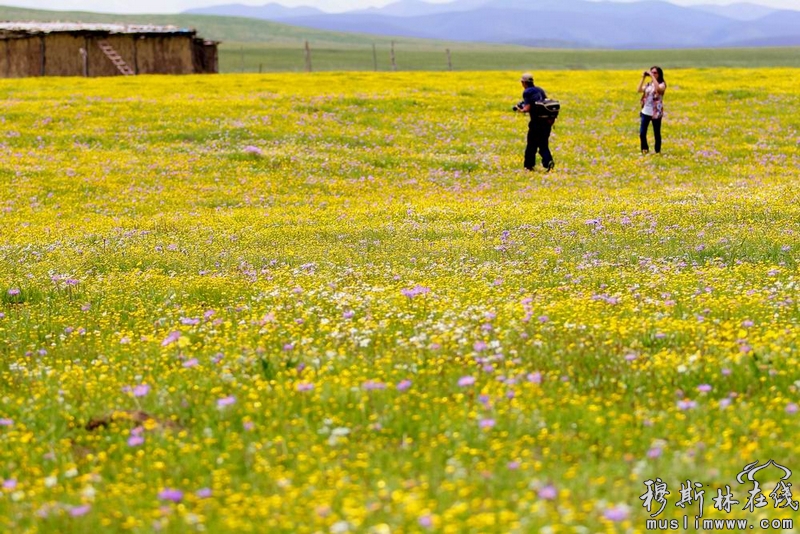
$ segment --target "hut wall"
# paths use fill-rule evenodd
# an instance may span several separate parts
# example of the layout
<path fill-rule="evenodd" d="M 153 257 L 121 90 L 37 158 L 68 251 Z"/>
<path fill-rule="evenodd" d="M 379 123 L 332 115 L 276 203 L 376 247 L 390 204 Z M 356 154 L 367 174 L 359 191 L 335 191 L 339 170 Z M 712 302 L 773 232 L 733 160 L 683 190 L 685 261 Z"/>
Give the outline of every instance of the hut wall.
<path fill-rule="evenodd" d="M 7 72 L 6 76 L 13 78 L 19 77 L 42 76 L 42 39 L 38 36 L 29 36 L 31 37 L 7 39 Z"/>
<path fill-rule="evenodd" d="M 0 41 L 0 78 L 7 78 L 9 69 L 8 54 L 8 39 Z"/>
<path fill-rule="evenodd" d="M 136 54 L 139 74 L 190 74 L 194 72 L 194 68 L 192 44 L 192 36 L 144 36 L 136 40 Z"/>
<path fill-rule="evenodd" d="M 104 53 L 99 46 L 99 41 L 105 41 L 112 46 L 119 56 L 136 72 L 136 56 L 134 48 L 134 37 L 130 35 L 114 35 L 104 36 L 100 35 L 98 36 L 88 36 L 87 41 L 89 53 L 89 76 L 110 76 L 121 75 L 121 73 L 108 57 Z"/>
<path fill-rule="evenodd" d="M 210 41 L 206 41 L 202 39 L 196 38 L 193 41 L 193 48 L 194 70 L 197 73 L 218 73 L 217 43 Z"/>
<path fill-rule="evenodd" d="M 83 76 L 83 57 L 79 50 L 86 45 L 84 37 L 65 33 L 53 33 L 45 36 L 45 75 L 50 76 Z"/>
<path fill-rule="evenodd" d="M 84 76 L 86 70 L 89 76 L 112 76 L 121 74 L 117 68 L 99 47 L 99 41 L 106 40 L 130 67 L 138 74 L 173 74 L 214 73 L 218 72 L 217 42 L 195 38 L 193 34 L 149 34 L 145 35 L 117 34 L 108 35 L 103 32 L 82 32 L 57 32 L 29 35 L 17 33 L 0 35 L 0 77 L 59 76 Z M 86 50 L 86 65 L 80 50 Z"/>

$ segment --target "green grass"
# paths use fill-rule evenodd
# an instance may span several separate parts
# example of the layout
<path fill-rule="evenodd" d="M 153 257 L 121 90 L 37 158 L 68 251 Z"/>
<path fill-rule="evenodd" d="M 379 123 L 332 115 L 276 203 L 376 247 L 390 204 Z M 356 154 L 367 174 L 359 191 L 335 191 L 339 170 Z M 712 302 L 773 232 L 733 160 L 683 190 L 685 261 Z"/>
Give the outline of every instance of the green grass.
<path fill-rule="evenodd" d="M 646 480 L 662 478 L 671 492 L 665 519 L 696 512 L 675 507 L 686 480 L 705 484 L 705 513 L 720 519 L 710 499 L 728 484 L 741 504 L 753 483 L 737 484 L 735 477 L 748 463 L 770 459 L 797 471 L 800 427 L 800 311 L 796 298 L 800 281 L 800 153 L 800 97 L 794 69 L 670 70 L 663 155 L 639 155 L 635 71 L 537 71 L 543 85 L 566 105 L 551 137 L 557 168 L 549 174 L 521 170 L 527 120 L 507 108 L 519 98 L 518 72 L 337 73 L 0 80 L 0 114 L 5 130 L 0 152 L 0 286 L 0 532 L 85 533 L 429 533 L 641 532 L 650 516 L 641 504 Z M 732 517 L 788 517 L 772 506 L 746 515 L 739 506 Z M 760 478 L 765 498 L 777 483 L 766 469 Z"/>
<path fill-rule="evenodd" d="M 404 42 L 398 40 L 395 45 L 395 57 L 398 70 L 442 71 L 451 68 L 457 71 L 514 70 L 637 70 L 655 63 L 669 70 L 679 68 L 720 68 L 800 67 L 800 47 L 775 48 L 662 50 L 595 50 L 533 49 L 524 47 L 469 43 L 423 42 Z M 302 71 L 306 69 L 303 42 L 299 41 L 296 45 L 290 46 L 267 43 L 223 43 L 220 47 L 221 72 L 267 72 Z M 391 71 L 390 44 L 376 39 L 376 63 L 371 44 L 331 45 L 310 40 L 312 71 Z M 446 49 L 451 51 L 449 65 Z"/>
<path fill-rule="evenodd" d="M 304 43 L 310 41 L 312 71 L 393 71 L 390 59 L 390 44 L 394 41 L 397 70 L 443 71 L 450 69 L 461 71 L 502 70 L 634 70 L 656 63 L 667 69 L 732 67 L 747 68 L 782 67 L 800 67 L 800 47 L 640 50 L 602 50 L 536 49 L 527 47 L 481 43 L 454 42 L 326 31 L 292 26 L 264 20 L 200 15 L 122 15 L 69 11 L 44 11 L 0 6 L 0 19 L 12 21 L 64 21 L 168 24 L 196 28 L 201 37 L 220 41 L 220 72 L 297 72 L 306 70 Z M 447 49 L 451 51 L 451 64 L 447 59 Z"/>

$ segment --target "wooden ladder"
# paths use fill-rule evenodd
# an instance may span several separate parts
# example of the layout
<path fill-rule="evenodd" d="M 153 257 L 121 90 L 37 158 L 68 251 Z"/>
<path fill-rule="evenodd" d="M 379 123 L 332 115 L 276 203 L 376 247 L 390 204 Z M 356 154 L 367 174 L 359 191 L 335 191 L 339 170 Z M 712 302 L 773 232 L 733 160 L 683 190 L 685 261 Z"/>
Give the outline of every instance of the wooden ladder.
<path fill-rule="evenodd" d="M 111 61 L 123 75 L 135 75 L 135 73 L 110 44 L 104 40 L 97 41 L 98 46 L 101 50 Z"/>

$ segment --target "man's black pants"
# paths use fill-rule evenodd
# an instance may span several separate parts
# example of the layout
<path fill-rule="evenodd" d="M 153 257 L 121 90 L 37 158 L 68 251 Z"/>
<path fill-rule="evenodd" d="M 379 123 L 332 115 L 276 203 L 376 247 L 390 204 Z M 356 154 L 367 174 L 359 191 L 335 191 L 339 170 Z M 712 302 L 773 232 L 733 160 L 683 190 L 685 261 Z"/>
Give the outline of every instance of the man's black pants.
<path fill-rule="evenodd" d="M 525 152 L 524 167 L 529 170 L 533 170 L 536 162 L 536 154 L 537 150 L 541 156 L 543 167 L 548 168 L 553 160 L 549 147 L 549 138 L 551 131 L 551 125 L 548 121 L 535 119 L 530 121 L 527 137 L 527 144 Z"/>

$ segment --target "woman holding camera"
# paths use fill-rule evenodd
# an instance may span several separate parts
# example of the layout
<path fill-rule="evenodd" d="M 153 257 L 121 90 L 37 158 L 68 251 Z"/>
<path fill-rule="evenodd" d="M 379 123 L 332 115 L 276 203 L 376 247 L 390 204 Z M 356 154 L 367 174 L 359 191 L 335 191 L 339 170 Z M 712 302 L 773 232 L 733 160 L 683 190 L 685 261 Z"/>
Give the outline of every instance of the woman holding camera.
<path fill-rule="evenodd" d="M 647 139 L 649 125 L 652 121 L 655 140 L 655 153 L 660 153 L 661 147 L 661 125 L 663 114 L 663 96 L 666 90 L 666 84 L 663 74 L 663 70 L 657 66 L 652 66 L 649 71 L 645 71 L 638 87 L 638 92 L 642 94 L 641 103 L 642 107 L 640 115 L 640 138 L 642 154 L 647 154 L 649 150 Z"/>

